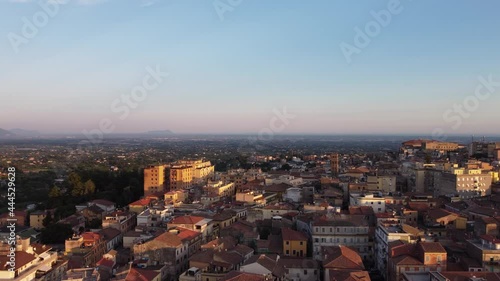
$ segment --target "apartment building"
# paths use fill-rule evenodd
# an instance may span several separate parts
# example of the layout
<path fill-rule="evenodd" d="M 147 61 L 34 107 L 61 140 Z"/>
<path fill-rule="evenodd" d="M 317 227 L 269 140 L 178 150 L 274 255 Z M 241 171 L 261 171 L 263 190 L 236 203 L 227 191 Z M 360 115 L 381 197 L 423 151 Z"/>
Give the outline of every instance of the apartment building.
<path fill-rule="evenodd" d="M 105 228 L 111 227 L 120 230 L 123 234 L 133 229 L 137 224 L 137 214 L 130 212 L 116 211 L 105 216 L 102 222 L 102 227 Z"/>
<path fill-rule="evenodd" d="M 359 217 L 344 215 L 335 215 L 330 217 L 320 217 L 311 222 L 312 239 L 313 247 L 313 257 L 318 260 L 323 260 L 322 252 L 324 247 L 337 246 L 342 245 L 351 247 L 357 251 L 364 261 L 368 261 L 373 260 L 373 240 L 371 239 L 370 228 L 365 220 Z"/>
<path fill-rule="evenodd" d="M 475 169 L 453 168 L 451 172 L 442 172 L 439 176 L 438 183 L 436 190 L 439 195 L 446 195 L 457 194 L 462 198 L 469 198 L 475 194 L 479 196 L 491 195 L 492 175 L 487 172 L 484 172 L 480 169 Z"/>
<path fill-rule="evenodd" d="M 97 233 L 90 232 L 86 232 L 79 235 L 75 235 L 65 241 L 65 255 L 69 256 L 71 263 L 80 268 L 87 267 L 93 267 L 102 257 L 106 253 L 107 249 L 107 245 L 105 241 L 103 236 Z"/>
<path fill-rule="evenodd" d="M 386 211 L 386 200 L 381 194 L 377 193 L 365 193 L 367 194 L 359 193 L 351 193 L 350 196 L 350 206 L 367 206 L 372 207 L 375 213 L 385 213 Z"/>
<path fill-rule="evenodd" d="M 144 192 L 145 196 L 147 196 L 159 192 L 163 192 L 165 188 L 164 183 L 165 185 L 165 177 L 166 165 L 158 165 L 156 166 L 151 166 L 144 169 Z"/>
<path fill-rule="evenodd" d="M 190 240 L 181 238 L 177 233 L 166 232 L 148 241 L 142 243 L 138 243 L 133 246 L 133 255 L 135 260 L 141 261 L 148 266 L 163 265 L 167 265 L 167 274 L 171 276 L 179 276 L 184 271 L 188 269 Z"/>
<path fill-rule="evenodd" d="M 214 229 L 212 219 L 194 216 L 183 216 L 173 219 L 168 225 L 169 228 L 176 228 L 180 227 L 202 233 L 202 242 L 207 242 L 212 240 L 212 236 L 214 232 Z"/>
<path fill-rule="evenodd" d="M 283 240 L 283 252 L 284 256 L 299 257 L 307 257 L 307 246 L 308 238 L 304 233 L 300 232 L 287 228 L 282 228 L 281 232 Z"/>
<path fill-rule="evenodd" d="M 169 187 L 169 190 L 188 189 L 192 187 L 196 183 L 201 183 L 208 178 L 214 174 L 214 167 L 210 161 L 196 160 L 181 160 L 183 161 L 178 161 L 170 165 L 168 169 L 168 175 L 169 179 L 168 183 Z"/>
<path fill-rule="evenodd" d="M 420 233 L 419 230 L 405 224 L 400 224 L 399 222 L 392 220 L 385 220 L 379 222 L 375 232 L 375 248 L 374 246 L 376 265 L 377 269 L 381 272 L 383 276 L 387 279 L 387 274 L 389 246 L 391 242 L 400 240 L 406 243 L 416 243 L 420 235 L 423 236 L 424 232 Z"/>
<path fill-rule="evenodd" d="M 52 280 L 60 280 L 65 268 L 67 267 L 67 262 L 63 262 L 58 260 L 57 252 L 52 250 L 49 246 L 37 244 L 30 244 L 30 239 L 18 239 L 17 241 L 15 255 L 15 270 L 10 270 L 11 266 L 9 264 L 12 258 L 8 256 L 10 252 L 10 245 L 3 243 L 0 244 L 0 280 L 24 281 L 39 280 L 49 280 L 44 278 L 55 278 Z"/>
<path fill-rule="evenodd" d="M 482 265 L 485 271 L 500 273 L 500 240 L 490 235 L 481 235 L 478 239 L 468 240 L 467 243 L 467 252 L 469 255 L 471 257 Z"/>

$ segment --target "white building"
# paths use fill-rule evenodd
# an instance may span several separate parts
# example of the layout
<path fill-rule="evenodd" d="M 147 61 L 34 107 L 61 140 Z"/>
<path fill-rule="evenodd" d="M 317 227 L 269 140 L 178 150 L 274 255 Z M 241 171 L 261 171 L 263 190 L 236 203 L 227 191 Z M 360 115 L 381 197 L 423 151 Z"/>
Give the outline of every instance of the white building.
<path fill-rule="evenodd" d="M 371 206 L 373 209 L 375 213 L 385 213 L 386 211 L 386 205 L 385 198 L 379 194 L 380 195 L 374 194 L 369 194 L 351 193 L 350 196 L 350 206 Z"/>
<path fill-rule="evenodd" d="M 297 187 L 291 187 L 293 188 L 288 188 L 283 196 L 283 200 L 295 203 L 300 203 L 302 200 L 302 189 Z"/>

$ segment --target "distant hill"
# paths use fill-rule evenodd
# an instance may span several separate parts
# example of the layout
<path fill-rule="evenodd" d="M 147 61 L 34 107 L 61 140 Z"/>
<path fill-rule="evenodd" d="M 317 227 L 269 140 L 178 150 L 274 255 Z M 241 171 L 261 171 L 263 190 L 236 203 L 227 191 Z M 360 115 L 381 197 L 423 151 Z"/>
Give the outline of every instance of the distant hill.
<path fill-rule="evenodd" d="M 26 130 L 17 128 L 15 129 L 11 129 L 10 132 L 17 136 L 39 136 L 40 134 L 40 132 L 32 130 Z"/>
<path fill-rule="evenodd" d="M 168 135 L 173 135 L 174 133 L 172 131 L 168 130 L 158 130 L 156 131 L 149 131 L 145 134 L 150 135 L 163 135 L 161 136 Z"/>
<path fill-rule="evenodd" d="M 7 137 L 14 136 L 14 133 L 10 132 L 11 131 L 5 130 L 0 128 L 0 137 Z"/>

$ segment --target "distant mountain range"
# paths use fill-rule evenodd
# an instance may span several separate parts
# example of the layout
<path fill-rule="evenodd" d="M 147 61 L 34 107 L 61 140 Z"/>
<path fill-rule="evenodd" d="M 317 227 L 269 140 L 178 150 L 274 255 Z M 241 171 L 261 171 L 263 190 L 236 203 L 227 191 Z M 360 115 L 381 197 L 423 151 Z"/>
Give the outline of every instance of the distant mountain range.
<path fill-rule="evenodd" d="M 149 131 L 145 133 L 148 135 L 173 135 L 174 133 L 170 130 L 157 130 L 155 131 Z"/>
<path fill-rule="evenodd" d="M 17 129 L 19 128 L 9 130 L 1 129 L 0 127 L 0 137 L 28 137 L 39 136 L 40 134 L 40 132 L 31 130 Z"/>

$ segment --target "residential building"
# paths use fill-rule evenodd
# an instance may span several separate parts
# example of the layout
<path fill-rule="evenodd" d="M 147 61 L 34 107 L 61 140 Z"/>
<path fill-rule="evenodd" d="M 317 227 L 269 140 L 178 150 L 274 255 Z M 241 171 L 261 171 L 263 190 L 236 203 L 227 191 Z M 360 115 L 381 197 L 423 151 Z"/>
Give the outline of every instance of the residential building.
<path fill-rule="evenodd" d="M 165 188 L 164 183 L 165 185 L 165 169 L 166 169 L 165 165 L 159 165 L 155 166 L 151 166 L 144 169 L 144 193 L 146 196 L 152 194 L 159 192 L 163 192 Z"/>
<path fill-rule="evenodd" d="M 212 240 L 212 236 L 214 231 L 212 219 L 202 218 L 204 217 L 190 216 L 182 216 L 173 219 L 172 221 L 168 223 L 168 228 L 175 228 L 180 227 L 198 232 L 202 234 L 202 241 L 207 242 Z"/>
<path fill-rule="evenodd" d="M 70 264 L 75 268 L 92 267 L 98 262 L 107 251 L 107 245 L 105 241 L 103 236 L 97 233 L 86 232 L 79 235 L 75 235 L 65 241 L 65 255 L 69 256 L 70 260 Z"/>
<path fill-rule="evenodd" d="M 119 230 L 123 233 L 125 233 L 133 229 L 136 225 L 137 221 L 137 217 L 135 213 L 120 211 L 116 211 L 112 213 L 109 213 L 111 214 L 105 216 L 102 222 L 102 227 L 105 228 L 111 227 Z"/>
<path fill-rule="evenodd" d="M 324 247 L 337 246 L 342 245 L 352 247 L 359 253 L 363 260 L 368 261 L 373 260 L 373 241 L 369 226 L 367 222 L 358 216 L 335 215 L 328 217 L 321 217 L 316 219 L 311 223 L 313 250 L 313 257 L 318 260 L 324 260 L 322 255 Z"/>
<path fill-rule="evenodd" d="M 283 256 L 302 257 L 307 257 L 307 250 L 308 238 L 304 233 L 300 232 L 287 228 L 282 228 L 281 233 L 283 241 Z"/>

